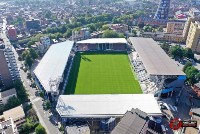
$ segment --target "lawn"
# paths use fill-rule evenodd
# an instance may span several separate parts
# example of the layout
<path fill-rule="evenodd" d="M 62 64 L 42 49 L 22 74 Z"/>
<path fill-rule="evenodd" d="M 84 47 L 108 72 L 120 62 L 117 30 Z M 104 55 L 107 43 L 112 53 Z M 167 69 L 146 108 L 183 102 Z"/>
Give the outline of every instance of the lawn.
<path fill-rule="evenodd" d="M 65 94 L 137 94 L 142 93 L 140 86 L 134 75 L 130 66 L 129 60 L 126 52 L 120 53 L 103 53 L 85 52 L 83 53 L 76 53 L 73 64 L 72 69 L 70 73 L 69 80 L 66 89 Z"/>

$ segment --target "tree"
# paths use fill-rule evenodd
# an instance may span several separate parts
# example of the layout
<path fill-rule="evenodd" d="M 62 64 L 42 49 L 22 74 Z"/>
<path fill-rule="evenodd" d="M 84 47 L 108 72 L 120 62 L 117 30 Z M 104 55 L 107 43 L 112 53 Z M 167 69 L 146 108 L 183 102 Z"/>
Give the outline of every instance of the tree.
<path fill-rule="evenodd" d="M 116 32 L 111 30 L 107 30 L 103 33 L 102 37 L 105 38 L 120 38 L 118 37 L 123 35 L 120 35 Z"/>
<path fill-rule="evenodd" d="M 7 111 L 8 110 L 15 107 L 20 105 L 21 103 L 19 99 L 14 96 L 12 97 L 10 97 L 4 107 Z"/>
<path fill-rule="evenodd" d="M 52 11 L 46 11 L 45 16 L 44 14 L 45 18 L 46 18 L 50 19 L 52 15 L 51 12 Z"/>
<path fill-rule="evenodd" d="M 119 33 L 118 36 L 120 38 L 125 38 L 124 34 L 123 33 Z"/>
<path fill-rule="evenodd" d="M 192 66 L 192 63 L 190 62 L 186 62 L 186 63 L 183 68 L 183 72 L 185 72 L 188 67 Z"/>
<path fill-rule="evenodd" d="M 141 30 L 143 28 L 145 24 L 142 22 L 143 23 L 139 23 L 138 26 Z"/>
<path fill-rule="evenodd" d="M 40 123 L 35 129 L 35 133 L 38 134 L 47 134 L 45 129 Z"/>
<path fill-rule="evenodd" d="M 194 52 L 193 54 L 192 49 L 188 48 L 187 49 L 186 47 L 184 56 L 191 59 L 194 59 Z"/>
<path fill-rule="evenodd" d="M 30 50 L 29 48 L 30 55 L 33 60 L 37 59 L 38 57 L 38 56 L 35 50 L 31 48 Z"/>
<path fill-rule="evenodd" d="M 183 58 L 184 54 L 184 49 L 182 47 L 175 45 L 177 46 L 173 46 L 169 48 L 171 49 L 169 51 L 172 56 L 172 57 L 180 59 Z"/>
<path fill-rule="evenodd" d="M 200 80 L 200 74 L 198 70 L 199 69 L 194 68 L 196 67 L 190 66 L 186 68 L 185 71 L 187 77 L 187 81 L 188 81 L 190 85 L 194 85 L 196 83 Z"/>
<path fill-rule="evenodd" d="M 107 25 L 103 25 L 102 28 L 102 30 L 109 30 L 109 26 Z"/>
<path fill-rule="evenodd" d="M 165 43 L 164 43 L 160 45 L 163 50 L 168 54 L 169 53 L 170 45 L 169 45 Z"/>
<path fill-rule="evenodd" d="M 24 61 L 26 57 L 29 53 L 29 51 L 27 50 L 23 52 L 22 54 L 22 58 Z"/>
<path fill-rule="evenodd" d="M 28 99 L 28 93 L 27 95 L 26 90 L 23 85 L 23 84 L 20 80 L 16 80 L 14 83 L 14 86 L 16 90 L 18 98 L 21 102 L 22 103 L 26 102 Z"/>
<path fill-rule="evenodd" d="M 143 27 L 145 33 L 146 32 L 152 32 L 153 30 L 152 26 L 148 25 Z"/>
<path fill-rule="evenodd" d="M 25 65 L 26 65 L 30 68 L 31 67 L 33 63 L 33 59 L 31 58 L 30 54 L 28 54 L 25 59 Z"/>

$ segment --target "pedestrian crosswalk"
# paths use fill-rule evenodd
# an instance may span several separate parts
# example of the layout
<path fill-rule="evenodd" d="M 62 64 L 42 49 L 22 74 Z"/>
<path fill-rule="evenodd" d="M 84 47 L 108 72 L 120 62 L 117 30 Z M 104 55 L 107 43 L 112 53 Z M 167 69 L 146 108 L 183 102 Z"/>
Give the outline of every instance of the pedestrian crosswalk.
<path fill-rule="evenodd" d="M 40 97 L 32 96 L 30 98 L 32 103 L 36 102 L 42 99 Z"/>

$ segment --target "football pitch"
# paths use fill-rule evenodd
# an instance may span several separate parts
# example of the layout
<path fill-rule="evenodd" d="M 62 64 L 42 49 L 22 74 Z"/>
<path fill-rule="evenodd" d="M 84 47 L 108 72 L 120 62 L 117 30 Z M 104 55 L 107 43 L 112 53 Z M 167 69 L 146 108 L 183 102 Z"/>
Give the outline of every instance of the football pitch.
<path fill-rule="evenodd" d="M 82 53 L 76 53 L 72 67 L 69 77 L 68 83 L 66 89 L 65 94 L 138 94 L 142 93 L 140 86 L 135 76 L 134 77 L 135 73 L 131 69 L 127 53 L 125 52 L 117 52 L 119 53 L 111 52 L 84 52 Z"/>

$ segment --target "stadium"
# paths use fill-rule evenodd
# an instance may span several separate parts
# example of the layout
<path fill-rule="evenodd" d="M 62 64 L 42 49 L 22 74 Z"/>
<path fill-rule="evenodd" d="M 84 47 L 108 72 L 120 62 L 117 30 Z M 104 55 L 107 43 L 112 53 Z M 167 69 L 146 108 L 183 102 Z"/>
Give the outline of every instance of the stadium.
<path fill-rule="evenodd" d="M 68 83 L 66 89 L 65 94 L 134 94 L 138 94 L 142 93 L 139 83 L 136 76 L 131 66 L 129 58 L 127 52 L 127 44 L 126 40 L 122 38 L 112 39 L 104 38 L 99 39 L 91 39 L 80 41 L 76 43 L 77 51 L 74 57 L 72 68 L 69 76 Z"/>
<path fill-rule="evenodd" d="M 123 38 L 95 38 L 76 42 L 70 41 L 63 42 L 52 45 L 42 59 L 34 71 L 36 85 L 44 92 L 46 97 L 52 101 L 57 101 L 56 110 L 63 123 L 66 125 L 79 123 L 81 122 L 89 125 L 91 130 L 97 130 L 108 131 L 112 130 L 116 123 L 122 118 L 125 113 L 133 108 L 138 108 L 146 113 L 150 116 L 161 116 L 161 112 L 154 95 L 159 94 L 169 94 L 172 92 L 181 88 L 185 80 L 185 75 L 175 63 L 159 46 L 153 39 L 147 38 L 132 37 L 127 40 Z M 96 128 L 91 128 L 93 125 Z"/>

